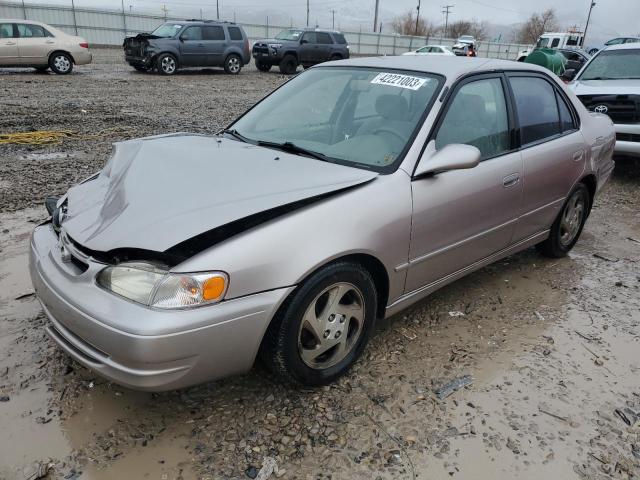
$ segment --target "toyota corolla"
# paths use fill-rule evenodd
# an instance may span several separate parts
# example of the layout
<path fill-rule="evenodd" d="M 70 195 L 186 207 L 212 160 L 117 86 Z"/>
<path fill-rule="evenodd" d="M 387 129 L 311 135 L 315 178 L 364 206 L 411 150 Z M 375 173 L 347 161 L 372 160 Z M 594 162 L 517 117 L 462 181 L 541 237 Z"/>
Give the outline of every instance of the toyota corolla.
<path fill-rule="evenodd" d="M 217 136 L 176 134 L 119 142 L 104 168 L 47 205 L 52 218 L 34 230 L 31 241 L 30 270 L 35 289 L 49 320 L 46 331 L 73 359 L 118 383 L 145 391 L 173 389 L 245 372 L 260 358 L 281 379 L 304 385 L 323 385 L 343 375 L 363 352 L 377 319 L 390 316 L 469 272 L 535 244 L 543 255 L 564 257 L 576 243 L 598 193 L 611 174 L 615 134 L 610 118 L 589 112 L 559 80 L 540 67 L 498 60 L 403 56 L 330 62 L 303 72 L 266 97 Z"/>

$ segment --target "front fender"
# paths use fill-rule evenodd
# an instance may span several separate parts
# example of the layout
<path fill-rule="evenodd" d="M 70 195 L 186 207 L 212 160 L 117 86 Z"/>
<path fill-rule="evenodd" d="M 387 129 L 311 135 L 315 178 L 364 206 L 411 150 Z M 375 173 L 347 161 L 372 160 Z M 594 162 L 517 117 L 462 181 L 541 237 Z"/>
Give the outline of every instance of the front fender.
<path fill-rule="evenodd" d="M 227 298 L 234 298 L 277 288 L 296 285 L 321 266 L 343 256 L 357 253 L 374 256 L 385 266 L 389 279 L 389 302 L 393 301 L 403 293 L 406 271 L 396 272 L 395 267 L 407 262 L 410 236 L 412 207 L 410 178 L 404 171 L 399 170 L 393 174 L 377 177 L 373 181 L 327 198 L 279 217 L 233 237 L 202 252 L 174 267 L 173 271 L 186 272 L 209 270 L 221 270 L 229 273 L 230 281 Z"/>

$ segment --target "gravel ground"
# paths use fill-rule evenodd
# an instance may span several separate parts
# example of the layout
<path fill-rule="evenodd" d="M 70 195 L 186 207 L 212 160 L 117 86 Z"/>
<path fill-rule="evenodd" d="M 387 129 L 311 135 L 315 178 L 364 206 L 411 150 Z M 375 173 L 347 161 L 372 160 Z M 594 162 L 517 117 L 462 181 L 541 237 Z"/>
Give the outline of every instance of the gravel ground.
<path fill-rule="evenodd" d="M 320 479 L 488 479 L 631 479 L 640 477 L 640 165 L 619 161 L 613 180 L 598 199 L 581 239 L 569 258 L 546 260 L 530 249 L 483 269 L 443 289 L 402 314 L 379 324 L 365 355 L 347 377 L 322 389 L 299 389 L 276 383 L 258 366 L 247 375 L 176 392 L 157 394 L 134 392 L 107 382 L 69 359 L 44 334 L 45 317 L 33 295 L 26 268 L 29 231 L 43 218 L 42 197 L 60 192 L 97 169 L 106 161 L 111 142 L 130 137 L 178 131 L 215 132 L 286 78 L 248 68 L 235 78 L 214 70 L 184 73 L 172 78 L 141 74 L 121 64 L 117 51 L 97 51 L 97 62 L 64 77 L 13 70 L 0 72 L 0 133 L 35 130 L 72 130 L 80 136 L 50 146 L 0 146 L 0 432 L 0 479 L 31 479 L 47 472 L 50 479 L 174 479 L 263 478 Z M 436 388 L 460 377 L 473 383 L 441 400 L 433 393 Z"/>

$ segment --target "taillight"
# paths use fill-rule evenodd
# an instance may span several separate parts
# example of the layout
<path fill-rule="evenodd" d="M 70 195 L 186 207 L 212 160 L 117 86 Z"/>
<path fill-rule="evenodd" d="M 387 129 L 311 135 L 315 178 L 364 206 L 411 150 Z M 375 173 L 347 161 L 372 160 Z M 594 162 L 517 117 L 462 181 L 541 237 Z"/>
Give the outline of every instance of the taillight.
<path fill-rule="evenodd" d="M 87 48 L 88 50 L 89 46 L 87 42 L 83 42 L 78 45 L 83 48 Z"/>

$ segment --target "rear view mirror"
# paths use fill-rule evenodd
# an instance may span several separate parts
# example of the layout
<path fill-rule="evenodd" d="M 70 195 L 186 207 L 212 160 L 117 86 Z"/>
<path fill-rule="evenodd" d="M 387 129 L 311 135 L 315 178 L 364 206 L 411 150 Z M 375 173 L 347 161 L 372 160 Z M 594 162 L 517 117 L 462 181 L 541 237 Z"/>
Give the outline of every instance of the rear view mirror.
<path fill-rule="evenodd" d="M 568 82 L 572 81 L 575 77 L 576 73 L 576 69 L 566 69 L 562 75 L 561 77 L 564 81 Z"/>
<path fill-rule="evenodd" d="M 427 148 L 420 160 L 415 172 L 414 177 L 424 176 L 430 174 L 435 174 L 453 170 L 468 169 L 476 167 L 479 163 L 481 156 L 480 150 L 476 147 L 464 144 L 450 144 L 437 151 Z"/>

